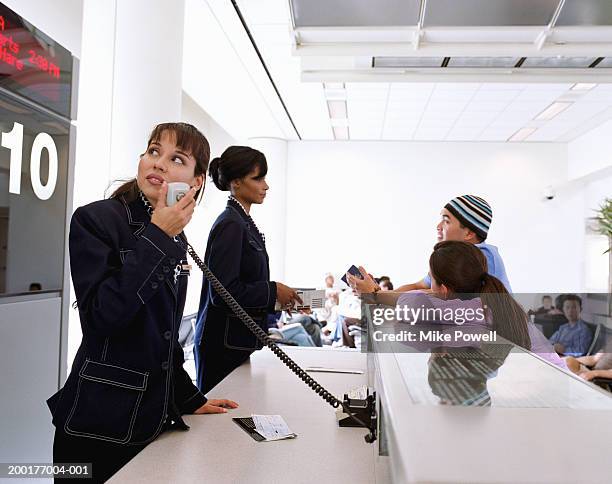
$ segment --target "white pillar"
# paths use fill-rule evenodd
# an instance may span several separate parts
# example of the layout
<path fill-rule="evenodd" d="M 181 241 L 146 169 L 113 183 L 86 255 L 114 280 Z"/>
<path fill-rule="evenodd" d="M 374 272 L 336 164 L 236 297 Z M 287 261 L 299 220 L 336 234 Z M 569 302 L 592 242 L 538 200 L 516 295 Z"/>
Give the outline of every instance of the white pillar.
<path fill-rule="evenodd" d="M 139 156 L 145 149 L 148 136 L 153 126 L 161 122 L 178 121 L 181 113 L 184 7 L 184 0 L 132 0 L 117 2 L 114 42 L 114 71 L 112 105 L 111 178 L 131 177 L 135 175 Z"/>
<path fill-rule="evenodd" d="M 108 185 L 117 179 L 134 177 L 137 171 L 138 155 L 145 150 L 148 136 L 153 126 L 161 122 L 179 121 L 181 113 L 182 81 L 182 55 L 184 12 L 184 0 L 83 0 L 83 31 L 79 83 L 78 129 L 77 137 L 74 192 L 74 208 L 105 197 Z M 70 311 L 68 343 L 68 369 L 71 364 L 81 339 L 81 331 L 77 311 Z M 71 287 L 71 304 L 74 300 L 74 294 Z"/>
<path fill-rule="evenodd" d="M 253 138 L 248 141 L 248 145 L 262 152 L 266 157 L 268 165 L 267 182 L 270 187 L 265 202 L 260 206 L 254 205 L 251 213 L 260 230 L 265 233 L 267 251 L 269 255 L 271 279 L 288 284 L 299 284 L 299 281 L 285 281 L 285 258 L 287 202 L 287 193 L 286 189 L 287 179 L 287 168 L 288 146 L 286 140 L 275 138 Z"/>

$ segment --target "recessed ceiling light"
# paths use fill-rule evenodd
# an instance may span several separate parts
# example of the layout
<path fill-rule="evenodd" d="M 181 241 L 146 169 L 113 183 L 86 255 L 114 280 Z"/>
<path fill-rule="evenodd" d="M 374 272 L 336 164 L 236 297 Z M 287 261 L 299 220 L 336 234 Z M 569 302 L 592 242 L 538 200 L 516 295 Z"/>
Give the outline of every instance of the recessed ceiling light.
<path fill-rule="evenodd" d="M 349 138 L 349 132 L 348 127 L 332 127 L 334 135 L 334 139 L 337 140 L 348 140 Z"/>
<path fill-rule="evenodd" d="M 571 90 L 578 91 L 586 91 L 590 90 L 596 86 L 598 85 L 595 83 L 575 83 L 571 88 Z"/>
<path fill-rule="evenodd" d="M 515 132 L 515 133 L 507 140 L 513 142 L 523 141 L 530 136 L 536 131 L 537 131 L 537 128 L 533 127 L 524 127 Z"/>
<path fill-rule="evenodd" d="M 347 99 L 346 89 L 325 89 L 324 94 L 326 99 L 329 100 L 338 100 L 342 101 Z"/>
<path fill-rule="evenodd" d="M 349 123 L 348 119 L 346 118 L 337 118 L 335 119 L 330 119 L 330 124 L 331 122 L 332 127 L 348 127 Z"/>
<path fill-rule="evenodd" d="M 330 119 L 334 119 L 347 118 L 347 106 L 346 101 L 338 100 L 328 100 L 327 102 Z"/>
<path fill-rule="evenodd" d="M 533 119 L 541 121 L 547 121 L 552 119 L 559 114 L 565 110 L 573 104 L 572 102 L 554 102 L 544 110 Z"/>

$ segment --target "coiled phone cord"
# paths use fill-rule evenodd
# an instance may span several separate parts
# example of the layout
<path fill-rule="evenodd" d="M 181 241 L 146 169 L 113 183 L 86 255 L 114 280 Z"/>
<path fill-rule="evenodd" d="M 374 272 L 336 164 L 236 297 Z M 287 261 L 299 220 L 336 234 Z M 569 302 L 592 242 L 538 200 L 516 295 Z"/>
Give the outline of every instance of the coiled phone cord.
<path fill-rule="evenodd" d="M 201 270 L 216 292 L 236 315 L 258 339 L 266 346 L 299 378 L 317 394 L 334 408 L 342 407 L 344 412 L 346 413 L 362 426 L 370 430 L 370 434 L 365 437 L 366 442 L 370 443 L 375 440 L 375 435 L 374 430 L 367 425 L 349 410 L 345 404 L 328 391 L 313 378 L 296 363 L 275 343 L 240 305 L 221 283 L 207 266 L 196 253 L 191 244 L 187 244 L 189 254 Z"/>

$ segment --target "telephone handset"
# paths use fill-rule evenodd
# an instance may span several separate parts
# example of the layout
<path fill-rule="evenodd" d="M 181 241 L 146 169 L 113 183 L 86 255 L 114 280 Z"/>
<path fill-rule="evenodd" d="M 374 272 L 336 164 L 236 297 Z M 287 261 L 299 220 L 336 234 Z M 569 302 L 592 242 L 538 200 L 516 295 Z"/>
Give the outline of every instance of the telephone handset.
<path fill-rule="evenodd" d="M 261 328 L 247 313 L 219 281 L 197 254 L 191 245 L 187 244 L 189 254 L 201 270 L 212 287 L 234 313 L 257 338 L 262 343 L 266 346 L 295 374 L 316 393 L 334 408 L 342 407 L 343 411 L 361 427 L 369 429 L 370 433 L 363 438 L 368 443 L 373 443 L 376 439 L 376 421 L 375 417 L 369 419 L 370 425 L 363 422 L 369 418 L 360 412 L 361 419 L 354 412 L 355 408 L 351 405 L 351 401 L 345 397 L 345 403 L 339 400 L 316 381 L 289 357 Z M 370 417 L 375 407 L 370 406 L 371 410 Z"/>

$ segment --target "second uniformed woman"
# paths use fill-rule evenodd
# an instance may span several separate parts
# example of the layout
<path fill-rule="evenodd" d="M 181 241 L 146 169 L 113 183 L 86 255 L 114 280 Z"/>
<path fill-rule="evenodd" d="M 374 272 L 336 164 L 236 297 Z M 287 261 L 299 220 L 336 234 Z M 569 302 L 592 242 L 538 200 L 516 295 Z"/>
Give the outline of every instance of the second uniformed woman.
<path fill-rule="evenodd" d="M 220 157 L 213 160 L 210 165 L 210 176 L 219 190 L 231 192 L 226 207 L 215 222 L 210 233 L 205 254 L 205 262 L 227 290 L 267 333 L 266 320 L 267 314 L 274 312 L 276 303 L 286 309 L 293 307 L 296 301 L 302 302 L 296 292 L 284 284 L 270 280 L 269 263 L 264 236 L 250 215 L 252 204 L 263 204 L 268 188 L 266 181 L 267 163 L 264 154 L 247 146 L 230 146 Z M 248 360 L 251 354 L 263 346 L 249 330 L 224 303 L 205 278 L 203 283 L 196 329 L 196 350 L 197 384 L 201 391 L 206 393 L 238 366 Z"/>

